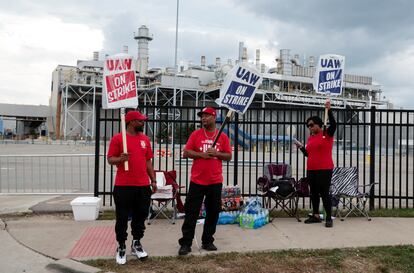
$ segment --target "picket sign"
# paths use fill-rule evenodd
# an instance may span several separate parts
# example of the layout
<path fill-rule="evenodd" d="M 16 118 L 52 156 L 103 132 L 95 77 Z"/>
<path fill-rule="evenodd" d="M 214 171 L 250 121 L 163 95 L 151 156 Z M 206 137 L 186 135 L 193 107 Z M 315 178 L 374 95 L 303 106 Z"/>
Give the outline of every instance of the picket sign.
<path fill-rule="evenodd" d="M 246 63 L 242 63 L 235 66 L 226 76 L 220 91 L 220 95 L 216 102 L 219 106 L 225 107 L 229 109 L 225 119 L 222 123 L 218 133 L 213 143 L 212 147 L 214 148 L 225 126 L 231 119 L 234 112 L 244 114 L 247 110 L 254 98 L 254 96 L 258 87 L 262 81 L 262 76 L 256 69 L 256 68 Z"/>
<path fill-rule="evenodd" d="M 315 77 L 314 86 L 316 93 L 322 94 L 341 95 L 344 83 L 344 75 L 345 57 L 340 55 L 330 54 L 320 55 Z"/>
<path fill-rule="evenodd" d="M 107 57 L 104 62 L 103 87 L 102 96 L 103 94 L 102 103 L 103 109 L 120 109 L 121 119 L 121 130 L 123 145 L 123 153 L 128 153 L 127 147 L 126 136 L 125 113 L 125 108 L 136 108 L 138 105 L 138 101 L 136 79 L 134 59 L 132 56 L 124 53 L 120 53 Z M 128 161 L 124 161 L 125 170 L 129 171 Z"/>
<path fill-rule="evenodd" d="M 330 95 L 341 95 L 342 93 L 344 82 L 344 77 L 345 57 L 340 55 L 332 54 L 326 54 L 324 55 L 320 55 L 318 64 L 315 76 L 314 88 L 317 93 L 326 95 L 328 100 L 329 100 Z M 326 136 L 326 131 L 328 116 L 328 110 L 325 106 L 324 120 L 323 129 L 323 138 L 327 137 Z"/>

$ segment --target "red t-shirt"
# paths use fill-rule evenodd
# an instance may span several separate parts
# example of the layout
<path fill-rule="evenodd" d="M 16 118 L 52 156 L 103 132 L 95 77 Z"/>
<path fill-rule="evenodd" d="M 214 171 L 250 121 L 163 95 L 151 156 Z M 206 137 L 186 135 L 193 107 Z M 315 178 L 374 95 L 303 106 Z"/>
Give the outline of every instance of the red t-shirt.
<path fill-rule="evenodd" d="M 332 157 L 332 150 L 333 146 L 334 138 L 326 134 L 325 138 L 323 138 L 323 132 L 317 133 L 319 134 L 309 136 L 306 147 L 306 150 L 308 154 L 307 165 L 307 170 L 330 170 L 334 168 Z"/>
<path fill-rule="evenodd" d="M 126 136 L 127 140 L 127 149 L 129 156 L 128 165 L 129 163 L 129 171 L 125 171 L 124 163 L 118 164 L 115 182 L 115 186 L 145 186 L 149 185 L 149 178 L 147 171 L 146 162 L 152 158 L 153 158 L 153 154 L 150 143 L 149 138 L 142 133 L 139 133 L 135 136 L 129 135 L 128 132 Z M 109 158 L 113 156 L 120 156 L 123 150 L 122 139 L 122 135 L 120 132 L 111 139 L 107 156 Z"/>
<path fill-rule="evenodd" d="M 223 182 L 222 167 L 222 160 L 215 158 L 205 159 L 199 158 L 193 160 L 193 163 L 191 171 L 191 181 L 197 184 L 204 185 L 218 184 Z M 212 132 L 207 132 L 207 137 L 203 128 L 195 131 L 191 134 L 186 144 L 185 149 L 194 151 L 199 152 L 206 152 L 208 148 L 212 146 L 215 137 L 211 137 Z M 231 148 L 229 139 L 227 135 L 222 132 L 215 146 L 216 150 L 220 152 L 231 153 Z M 216 134 L 219 132 L 216 128 Z"/>

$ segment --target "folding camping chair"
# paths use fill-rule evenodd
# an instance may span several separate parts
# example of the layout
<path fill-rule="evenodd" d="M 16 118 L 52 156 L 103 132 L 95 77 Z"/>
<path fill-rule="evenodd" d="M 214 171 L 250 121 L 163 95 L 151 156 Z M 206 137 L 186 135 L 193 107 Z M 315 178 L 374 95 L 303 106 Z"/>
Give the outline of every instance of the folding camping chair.
<path fill-rule="evenodd" d="M 257 190 L 262 193 L 262 197 L 264 197 L 264 206 L 270 208 L 269 215 L 274 210 L 279 207 L 289 215 L 289 216 L 294 217 L 300 222 L 298 214 L 298 202 L 299 198 L 297 189 L 295 179 L 291 177 L 291 167 L 287 164 L 268 164 L 264 166 L 263 176 L 258 179 L 257 184 Z M 272 200 L 274 201 L 274 205 L 272 207 Z"/>
<path fill-rule="evenodd" d="M 184 210 L 184 207 L 179 196 L 179 192 L 178 192 L 181 187 L 177 184 L 175 180 L 176 176 L 176 171 L 155 171 L 158 191 L 151 195 L 151 203 L 148 217 L 147 224 L 150 225 L 154 219 L 161 215 L 163 215 L 167 219 L 173 224 L 175 224 L 176 214 L 177 216 L 177 210 L 181 212 Z M 171 204 L 173 211 L 172 216 L 168 216 L 167 213 L 168 208 Z M 153 213 L 150 211 L 153 210 Z"/>
<path fill-rule="evenodd" d="M 371 219 L 366 208 L 366 203 L 373 185 L 379 183 L 373 183 L 368 185 L 360 186 L 358 184 L 358 167 L 334 167 L 331 183 L 331 192 L 333 207 L 337 208 L 336 209 L 336 217 L 339 216 L 341 221 L 345 220 L 352 212 L 355 215 L 361 215 L 366 217 L 369 222 Z M 338 208 L 341 204 L 343 210 L 349 209 L 345 216 L 342 216 L 341 210 Z M 360 189 L 365 189 L 361 193 Z"/>

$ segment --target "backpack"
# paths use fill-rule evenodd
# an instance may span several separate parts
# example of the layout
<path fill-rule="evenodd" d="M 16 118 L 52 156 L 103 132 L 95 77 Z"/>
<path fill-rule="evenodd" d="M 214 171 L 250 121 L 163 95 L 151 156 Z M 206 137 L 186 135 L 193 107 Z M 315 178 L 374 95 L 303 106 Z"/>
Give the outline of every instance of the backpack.
<path fill-rule="evenodd" d="M 271 190 L 272 188 L 277 187 L 276 192 L 279 196 L 286 197 L 292 193 L 296 191 L 294 186 L 296 183 L 294 178 L 286 178 L 288 177 L 281 178 L 276 180 L 276 179 L 269 180 L 266 176 L 263 176 L 258 178 L 257 185 L 257 190 L 270 195 L 274 194 L 275 192 Z"/>
<path fill-rule="evenodd" d="M 310 195 L 309 181 L 307 177 L 302 177 L 296 184 L 296 189 L 299 197 L 309 197 Z"/>
<path fill-rule="evenodd" d="M 295 183 L 295 179 L 293 178 L 282 178 L 278 180 L 273 180 L 271 181 L 269 186 L 270 186 L 269 190 L 270 194 L 272 191 L 271 189 L 275 187 L 277 187 L 276 192 L 279 195 L 283 197 L 286 197 L 295 192 L 294 183 Z"/>
<path fill-rule="evenodd" d="M 266 176 L 261 176 L 263 177 L 259 177 L 257 183 L 257 190 L 261 192 L 266 193 L 269 189 L 269 185 L 270 181 L 269 180 Z"/>

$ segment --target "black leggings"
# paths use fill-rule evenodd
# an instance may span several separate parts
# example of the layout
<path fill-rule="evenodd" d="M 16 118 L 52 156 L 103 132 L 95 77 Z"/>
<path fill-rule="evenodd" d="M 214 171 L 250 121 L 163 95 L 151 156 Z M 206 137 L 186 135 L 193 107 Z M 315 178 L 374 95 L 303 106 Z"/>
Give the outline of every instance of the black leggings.
<path fill-rule="evenodd" d="M 331 219 L 332 209 L 332 204 L 331 197 L 329 192 L 331 183 L 332 174 L 332 170 L 310 170 L 306 173 L 309 180 L 310 189 L 311 193 L 311 199 L 313 211 L 313 214 L 319 214 L 320 197 L 322 198 L 323 204 L 326 214 L 326 219 Z"/>

